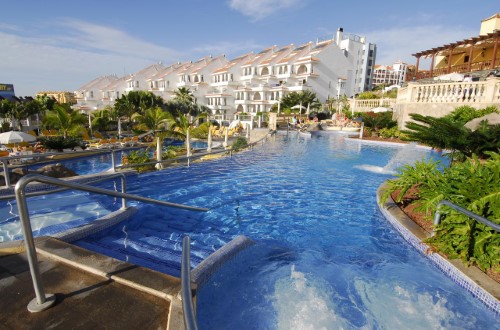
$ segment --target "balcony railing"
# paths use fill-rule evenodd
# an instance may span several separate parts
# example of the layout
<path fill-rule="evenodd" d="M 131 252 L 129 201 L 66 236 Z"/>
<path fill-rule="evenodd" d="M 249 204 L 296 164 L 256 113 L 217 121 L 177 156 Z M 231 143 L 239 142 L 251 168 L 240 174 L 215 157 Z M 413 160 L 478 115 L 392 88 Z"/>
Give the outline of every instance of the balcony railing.
<path fill-rule="evenodd" d="M 495 60 L 496 65 L 492 68 L 490 60 L 481 62 L 472 63 L 470 69 L 468 63 L 457 65 L 452 65 L 449 70 L 447 67 L 441 68 L 437 68 L 432 71 L 432 75 L 430 70 L 424 70 L 420 71 L 416 74 L 413 72 L 407 74 L 407 81 L 417 80 L 422 79 L 431 78 L 450 73 L 466 73 L 478 71 L 491 70 L 495 69 L 500 67 L 500 57 Z"/>
<path fill-rule="evenodd" d="M 454 82 L 422 84 L 409 83 L 407 87 L 401 88 L 398 93 L 397 103 L 447 103 L 470 104 L 490 104 L 500 102 L 500 78 L 490 78 L 485 81 L 471 82 Z"/>

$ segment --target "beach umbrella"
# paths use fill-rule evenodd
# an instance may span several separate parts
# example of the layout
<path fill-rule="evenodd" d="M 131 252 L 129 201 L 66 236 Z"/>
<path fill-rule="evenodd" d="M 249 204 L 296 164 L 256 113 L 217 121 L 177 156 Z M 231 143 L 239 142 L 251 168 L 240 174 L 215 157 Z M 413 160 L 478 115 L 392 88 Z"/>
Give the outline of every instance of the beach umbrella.
<path fill-rule="evenodd" d="M 36 137 L 30 134 L 18 131 L 8 131 L 10 132 L 1 133 L 0 136 L 0 143 L 3 144 L 7 144 L 25 142 L 31 142 L 36 141 Z"/>
<path fill-rule="evenodd" d="M 298 109 L 302 110 L 307 108 L 301 104 L 297 105 L 294 106 L 290 108 L 292 109 Z"/>

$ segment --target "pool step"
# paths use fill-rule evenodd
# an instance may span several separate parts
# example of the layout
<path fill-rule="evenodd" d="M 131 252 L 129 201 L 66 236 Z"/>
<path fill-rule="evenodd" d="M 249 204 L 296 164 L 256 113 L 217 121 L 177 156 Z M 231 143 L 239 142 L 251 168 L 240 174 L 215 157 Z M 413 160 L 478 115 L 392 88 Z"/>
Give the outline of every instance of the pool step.
<path fill-rule="evenodd" d="M 177 241 L 168 239 L 144 235 L 139 232 L 134 234 L 129 234 L 125 237 L 101 237 L 95 240 L 83 240 L 75 242 L 76 245 L 124 261 L 159 271 L 174 276 L 180 276 L 181 253 L 181 240 Z M 199 249 L 195 246 L 191 246 L 191 266 L 194 268 L 210 255 L 212 251 L 205 249 Z"/>

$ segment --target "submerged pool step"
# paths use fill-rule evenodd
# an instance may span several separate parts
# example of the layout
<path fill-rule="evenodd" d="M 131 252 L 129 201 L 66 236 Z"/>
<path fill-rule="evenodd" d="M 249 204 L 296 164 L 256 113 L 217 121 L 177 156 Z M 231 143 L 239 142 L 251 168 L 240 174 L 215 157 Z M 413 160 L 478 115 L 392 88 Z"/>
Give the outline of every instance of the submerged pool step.
<path fill-rule="evenodd" d="M 180 242 L 164 239 L 160 239 L 156 237 L 133 234 L 127 236 L 126 241 L 122 238 L 110 237 L 102 237 L 97 240 L 83 240 L 75 242 L 76 245 L 117 259 L 149 268 L 174 276 L 180 276 L 181 250 L 178 246 Z M 205 259 L 209 255 L 211 251 L 198 251 L 196 247 L 192 247 L 191 252 L 191 266 L 195 267 Z"/>
<path fill-rule="evenodd" d="M 185 235 L 185 232 L 174 232 L 170 231 L 162 233 L 156 230 L 148 228 L 142 227 L 136 231 L 144 236 L 143 240 L 150 240 L 150 237 L 154 237 L 158 245 L 162 246 L 169 243 L 174 246 L 174 248 L 180 251 L 182 247 L 182 240 Z M 191 250 L 194 250 L 198 252 L 204 252 L 204 255 L 208 255 L 214 252 L 215 250 L 206 246 L 201 242 L 200 242 L 195 239 L 191 239 Z M 151 240 L 151 244 L 154 244 Z"/>

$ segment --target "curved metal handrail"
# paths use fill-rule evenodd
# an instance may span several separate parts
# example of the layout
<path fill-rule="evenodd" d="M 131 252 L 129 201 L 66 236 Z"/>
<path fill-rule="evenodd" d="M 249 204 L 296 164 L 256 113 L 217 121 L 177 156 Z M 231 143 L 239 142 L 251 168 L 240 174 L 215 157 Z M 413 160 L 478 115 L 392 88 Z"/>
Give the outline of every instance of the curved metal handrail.
<path fill-rule="evenodd" d="M 112 179 L 119 176 L 123 176 L 124 173 L 117 173 L 116 172 L 97 176 L 94 178 L 87 178 L 88 180 L 80 184 L 87 184 L 85 185 L 93 184 Z M 61 188 L 49 189 L 29 191 L 24 194 L 28 197 L 31 197 L 56 193 L 68 190 L 71 188 L 63 187 Z M 14 192 L 10 195 L 0 195 L 0 200 L 12 199 L 12 197 L 15 197 Z M 76 180 L 69 182 L 77 182 L 82 177 L 72 177 Z M 122 184 L 123 186 L 123 181 Z"/>
<path fill-rule="evenodd" d="M 467 216 L 472 218 L 481 223 L 492 228 L 498 232 L 500 232 L 500 225 L 493 222 L 472 212 L 461 207 L 447 200 L 442 200 L 437 204 L 436 208 L 436 212 L 434 218 L 434 226 L 440 225 L 441 215 L 439 208 L 441 205 L 445 205 Z M 431 235 L 433 236 L 435 235 L 435 231 L 433 230 Z"/>
<path fill-rule="evenodd" d="M 183 311 L 184 319 L 184 323 L 187 330 L 197 330 L 197 324 L 195 316 L 194 307 L 192 298 L 191 279 L 190 256 L 190 237 L 186 235 L 183 239 L 182 255 L 181 264 L 181 290 Z"/>
<path fill-rule="evenodd" d="M 25 191 L 26 185 L 33 181 L 56 185 L 91 192 L 122 198 L 122 208 L 126 208 L 126 198 L 166 206 L 185 209 L 195 211 L 208 211 L 208 209 L 189 206 L 162 201 L 126 193 L 125 180 L 125 175 L 122 173 L 117 173 L 113 176 L 118 176 L 122 178 L 122 192 L 99 188 L 77 183 L 65 181 L 58 179 L 41 175 L 28 175 L 23 177 L 16 183 L 15 190 L 16 199 L 26 247 L 26 253 L 28 260 L 36 296 L 28 305 L 29 312 L 39 312 L 49 308 L 56 302 L 53 294 L 45 294 L 41 283 L 41 279 L 33 236 L 27 204 Z"/>

